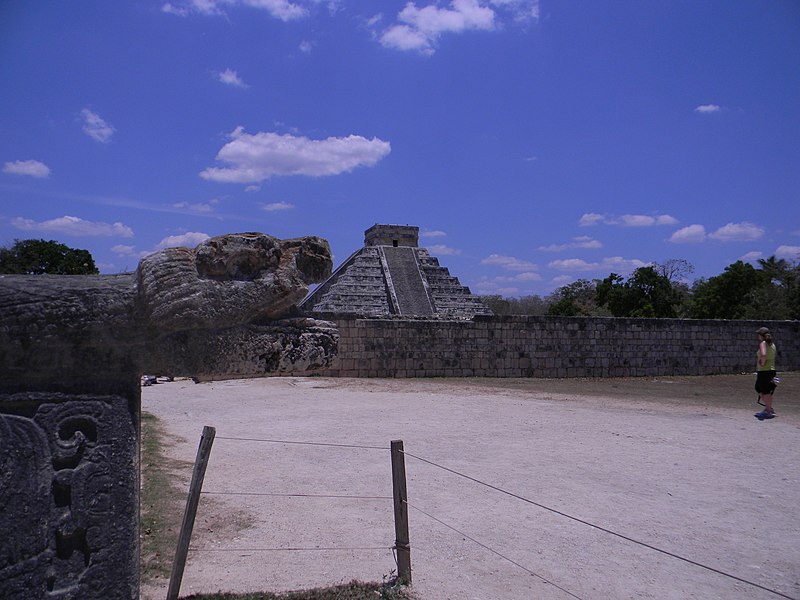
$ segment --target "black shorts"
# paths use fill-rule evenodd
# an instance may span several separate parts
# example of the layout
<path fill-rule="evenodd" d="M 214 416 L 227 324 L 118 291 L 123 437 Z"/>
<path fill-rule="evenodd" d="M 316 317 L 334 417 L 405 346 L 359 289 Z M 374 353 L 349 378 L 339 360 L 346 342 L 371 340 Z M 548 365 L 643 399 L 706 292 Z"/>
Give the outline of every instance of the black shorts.
<path fill-rule="evenodd" d="M 777 375 L 775 370 L 771 370 L 767 371 L 757 371 L 757 379 L 755 385 L 755 389 L 758 394 L 771 395 L 774 391 L 776 387 L 775 383 L 771 380 Z"/>

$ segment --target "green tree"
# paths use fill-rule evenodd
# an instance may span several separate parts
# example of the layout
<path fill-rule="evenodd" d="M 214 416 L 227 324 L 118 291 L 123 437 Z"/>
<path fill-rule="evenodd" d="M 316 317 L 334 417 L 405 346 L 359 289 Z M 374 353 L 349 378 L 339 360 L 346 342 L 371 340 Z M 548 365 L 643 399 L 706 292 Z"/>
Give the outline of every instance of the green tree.
<path fill-rule="evenodd" d="M 549 303 L 546 314 L 553 316 L 589 316 L 597 314 L 596 295 L 596 283 L 585 279 L 579 279 L 574 282 L 558 288 L 548 297 Z"/>
<path fill-rule="evenodd" d="M 511 314 L 511 302 L 499 295 L 487 295 L 483 296 L 480 296 L 480 300 L 496 315 L 507 315 Z"/>
<path fill-rule="evenodd" d="M 626 282 L 620 275 L 613 273 L 597 285 L 597 305 L 608 307 L 614 317 L 628 317 L 668 318 L 677 316 L 677 307 L 680 302 L 680 297 L 667 277 L 658 273 L 653 266 L 637 268 Z"/>
<path fill-rule="evenodd" d="M 691 316 L 695 318 L 728 319 L 742 319 L 752 315 L 750 308 L 755 303 L 754 294 L 768 280 L 763 271 L 758 271 L 751 265 L 742 261 L 738 261 L 725 268 L 723 273 L 705 280 L 701 279 L 695 282 L 692 291 L 692 305 L 690 311 Z"/>
<path fill-rule="evenodd" d="M 596 288 L 596 301 L 599 306 L 604 306 L 608 307 L 613 316 L 627 316 L 628 309 L 625 290 L 624 287 L 625 281 L 623 277 L 613 272 L 599 283 Z"/>
<path fill-rule="evenodd" d="M 751 302 L 748 308 L 748 318 L 761 319 L 795 319 L 800 318 L 800 264 L 792 264 L 784 259 L 778 259 L 773 255 L 766 259 L 759 259 L 758 264 L 763 275 L 760 287 L 751 294 Z"/>
<path fill-rule="evenodd" d="M 515 314 L 532 315 L 540 316 L 545 314 L 547 309 L 547 301 L 538 295 L 529 295 L 527 296 L 521 296 L 518 301 L 519 313 Z"/>
<path fill-rule="evenodd" d="M 654 264 L 655 271 L 660 275 L 666 277 L 674 286 L 676 283 L 688 281 L 688 277 L 694 272 L 694 266 L 688 261 L 684 259 L 668 259 L 661 263 Z"/>
<path fill-rule="evenodd" d="M 497 315 L 544 315 L 547 307 L 546 302 L 540 296 L 536 295 L 523 296 L 519 298 L 505 298 L 498 295 L 490 295 L 486 296 L 480 296 L 481 301 L 486 305 Z"/>
<path fill-rule="evenodd" d="M 10 247 L 0 248 L 0 273 L 37 275 L 42 274 L 61 274 L 72 275 L 95 274 L 99 272 L 89 251 L 81 249 L 74 249 L 52 240 L 48 241 L 40 240 L 16 240 Z"/>

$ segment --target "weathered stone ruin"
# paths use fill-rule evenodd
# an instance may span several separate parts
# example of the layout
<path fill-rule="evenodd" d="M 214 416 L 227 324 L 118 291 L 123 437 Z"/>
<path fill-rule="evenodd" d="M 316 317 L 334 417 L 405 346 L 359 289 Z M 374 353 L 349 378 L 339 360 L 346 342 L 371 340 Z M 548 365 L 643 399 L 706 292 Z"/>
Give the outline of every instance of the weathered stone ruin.
<path fill-rule="evenodd" d="M 412 226 L 390 225 L 376 225 L 366 230 L 364 247 L 352 254 L 332 275 L 301 303 L 301 309 L 316 314 L 348 314 L 370 317 L 400 316 L 439 319 L 470 319 L 477 315 L 491 315 L 491 311 L 463 285 L 425 249 L 418 246 L 419 228 Z"/>
<path fill-rule="evenodd" d="M 148 373 L 204 379 L 262 376 L 283 371 L 301 372 L 328 366 L 337 352 L 338 332 L 332 323 L 290 316 L 310 285 L 330 275 L 332 263 L 327 241 L 313 237 L 282 241 L 264 234 L 246 233 L 211 238 L 194 249 L 172 248 L 143 258 L 136 272 L 112 276 L 0 276 L 0 598 L 17 600 L 138 599 L 138 454 L 141 374 Z"/>

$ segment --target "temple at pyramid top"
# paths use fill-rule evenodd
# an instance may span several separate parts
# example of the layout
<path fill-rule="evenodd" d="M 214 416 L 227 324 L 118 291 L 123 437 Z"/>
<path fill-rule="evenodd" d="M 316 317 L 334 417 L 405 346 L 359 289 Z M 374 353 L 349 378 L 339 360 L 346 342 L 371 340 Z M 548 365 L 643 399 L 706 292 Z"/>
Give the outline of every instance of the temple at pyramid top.
<path fill-rule="evenodd" d="M 310 313 L 353 314 L 367 317 L 385 317 L 390 315 L 454 319 L 470 319 L 476 315 L 491 315 L 491 310 L 487 306 L 444 267 L 440 266 L 437 258 L 431 256 L 427 249 L 418 247 L 419 227 L 413 226 L 376 224 L 365 231 L 364 247 L 356 251 L 300 304 L 301 309 Z"/>

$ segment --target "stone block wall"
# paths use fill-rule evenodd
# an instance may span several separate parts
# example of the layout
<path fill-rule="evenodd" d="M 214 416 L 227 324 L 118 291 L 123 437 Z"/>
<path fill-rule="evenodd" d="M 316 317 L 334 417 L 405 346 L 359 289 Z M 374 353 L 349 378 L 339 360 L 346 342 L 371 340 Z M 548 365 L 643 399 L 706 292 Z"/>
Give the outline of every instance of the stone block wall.
<path fill-rule="evenodd" d="M 327 319 L 337 323 L 341 336 L 338 356 L 330 369 L 315 372 L 324 376 L 355 377 L 540 377 L 548 378 L 702 375 L 754 372 L 756 362 L 757 328 L 765 325 L 772 330 L 778 349 L 778 371 L 800 370 L 800 321 L 757 322 L 745 321 L 573 317 L 478 316 L 471 321 L 392 319 L 367 319 L 327 315 Z"/>

